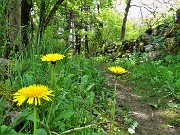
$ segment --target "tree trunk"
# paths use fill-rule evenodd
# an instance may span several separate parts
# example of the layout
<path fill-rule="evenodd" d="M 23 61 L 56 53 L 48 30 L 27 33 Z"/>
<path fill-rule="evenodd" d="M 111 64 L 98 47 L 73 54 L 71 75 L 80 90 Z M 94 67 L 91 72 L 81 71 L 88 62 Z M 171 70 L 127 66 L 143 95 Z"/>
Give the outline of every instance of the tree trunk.
<path fill-rule="evenodd" d="M 2 0 L 0 4 L 0 43 L 1 47 L 0 52 L 1 53 L 0 57 L 4 57 L 4 51 L 6 42 L 7 44 L 6 34 L 8 25 L 7 20 L 6 14 L 4 13 L 6 13 L 6 9 L 8 1 L 6 0 Z"/>
<path fill-rule="evenodd" d="M 74 43 L 75 41 L 74 40 L 75 38 L 73 34 L 74 22 L 74 11 L 70 9 L 69 9 L 66 14 L 66 17 L 68 25 L 67 25 L 66 29 L 68 32 L 69 33 L 67 39 L 66 40 L 68 44 L 67 43 L 67 48 L 71 47 L 69 48 L 74 49 Z"/>
<path fill-rule="evenodd" d="M 127 4 L 125 10 L 123 21 L 123 24 L 121 30 L 121 39 L 123 40 L 125 36 L 126 25 L 128 13 L 129 13 L 129 10 L 131 6 L 130 3 L 131 5 L 131 0 L 127 0 Z"/>
<path fill-rule="evenodd" d="M 7 8 L 7 13 L 9 26 L 7 34 L 8 40 L 9 41 L 7 45 L 6 46 L 5 53 L 5 57 L 8 58 L 11 54 L 12 52 L 13 54 L 19 51 L 22 52 L 21 35 L 21 0 L 9 0 L 9 2 Z"/>
<path fill-rule="evenodd" d="M 45 0 L 43 0 L 41 1 L 40 10 L 39 25 L 37 36 L 36 53 L 37 52 L 38 54 L 40 50 L 39 47 L 43 32 L 44 31 L 45 19 L 46 16 L 45 15 L 46 11 L 45 6 Z"/>
<path fill-rule="evenodd" d="M 74 21 L 75 25 L 75 28 L 74 26 L 75 30 L 75 37 L 76 41 L 75 46 L 76 53 L 80 54 L 81 52 L 81 36 L 79 32 L 81 31 L 82 27 L 82 20 L 79 20 L 79 16 L 77 12 L 75 15 L 75 23 Z"/>
<path fill-rule="evenodd" d="M 81 38 L 79 34 L 76 34 L 76 43 L 75 50 L 76 48 L 76 53 L 80 54 L 81 52 Z"/>
<path fill-rule="evenodd" d="M 88 28 L 88 20 L 85 19 L 88 18 L 89 9 L 90 9 L 89 5 L 88 5 L 86 0 L 84 1 L 84 5 L 83 12 L 84 12 L 86 16 L 84 20 L 84 30 L 86 31 L 84 44 L 85 46 L 85 56 L 88 57 L 89 53 L 89 46 L 88 43 L 89 45 L 88 38 L 88 34 L 87 36 Z"/>
<path fill-rule="evenodd" d="M 31 17 L 30 19 L 30 13 L 32 6 L 32 0 L 28 1 L 26 0 L 22 0 L 21 7 L 21 22 L 22 30 L 21 28 L 22 36 L 22 43 L 25 47 L 29 48 L 30 47 L 28 41 L 29 43 L 28 33 L 30 33 L 29 29 L 30 21 Z"/>
<path fill-rule="evenodd" d="M 86 33 L 85 38 L 85 52 L 86 58 L 89 54 L 89 50 L 88 41 L 88 37 Z M 85 26 L 86 24 L 85 29 L 85 31 L 88 32 L 88 25 L 87 27 L 88 24 L 86 22 Z"/>
<path fill-rule="evenodd" d="M 174 22 L 177 24 L 180 24 L 180 8 L 176 11 L 175 20 Z"/>

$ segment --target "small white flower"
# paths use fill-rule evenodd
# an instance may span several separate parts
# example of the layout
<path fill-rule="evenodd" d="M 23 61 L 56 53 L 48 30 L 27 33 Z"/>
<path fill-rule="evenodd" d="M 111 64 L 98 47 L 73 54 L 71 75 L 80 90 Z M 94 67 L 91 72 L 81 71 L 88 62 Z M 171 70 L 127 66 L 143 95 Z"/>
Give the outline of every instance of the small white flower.
<path fill-rule="evenodd" d="M 131 134 L 134 134 L 135 132 L 136 131 L 132 128 L 128 128 L 128 132 Z"/>

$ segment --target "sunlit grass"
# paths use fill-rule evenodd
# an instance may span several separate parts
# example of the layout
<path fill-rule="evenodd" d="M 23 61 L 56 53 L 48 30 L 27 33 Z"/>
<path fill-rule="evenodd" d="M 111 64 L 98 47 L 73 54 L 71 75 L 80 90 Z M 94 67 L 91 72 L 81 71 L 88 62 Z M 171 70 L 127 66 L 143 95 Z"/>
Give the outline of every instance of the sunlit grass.
<path fill-rule="evenodd" d="M 157 60 L 151 61 L 153 60 L 145 61 L 141 58 L 136 56 L 137 55 L 130 55 L 128 59 L 125 57 L 115 62 L 122 65 L 129 71 L 129 73 L 126 79 L 130 81 L 132 84 L 132 89 L 142 96 L 142 100 L 158 106 L 158 107 L 162 106 L 163 107 L 168 106 L 168 101 L 166 100 L 172 100 L 174 103 L 180 96 L 179 90 L 180 86 L 179 84 L 180 76 L 180 69 L 179 71 L 180 63 L 178 58 L 177 60 L 175 56 L 172 62 L 166 61 L 166 59 Z"/>

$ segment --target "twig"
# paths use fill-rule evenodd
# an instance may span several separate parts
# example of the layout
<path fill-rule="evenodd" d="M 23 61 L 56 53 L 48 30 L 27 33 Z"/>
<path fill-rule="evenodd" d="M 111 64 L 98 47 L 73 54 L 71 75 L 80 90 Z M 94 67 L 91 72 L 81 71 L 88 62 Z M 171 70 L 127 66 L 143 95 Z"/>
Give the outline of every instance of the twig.
<path fill-rule="evenodd" d="M 69 133 L 73 131 L 75 131 L 88 128 L 94 126 L 95 126 L 99 124 L 104 124 L 104 122 L 102 122 L 99 123 L 90 125 L 83 127 L 71 129 L 63 132 L 59 134 L 55 132 L 51 131 L 52 134 L 59 135 Z M 111 123 L 109 122 L 105 122 L 106 123 Z"/>

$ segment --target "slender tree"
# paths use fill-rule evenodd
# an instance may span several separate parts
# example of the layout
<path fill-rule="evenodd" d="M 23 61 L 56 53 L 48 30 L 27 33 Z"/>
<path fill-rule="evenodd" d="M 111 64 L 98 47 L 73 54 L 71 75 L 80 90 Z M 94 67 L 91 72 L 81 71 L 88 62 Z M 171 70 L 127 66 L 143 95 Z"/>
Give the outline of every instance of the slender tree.
<path fill-rule="evenodd" d="M 129 11 L 129 10 L 131 6 L 130 3 L 131 5 L 131 0 L 126 0 L 127 5 L 126 6 L 124 15 L 123 22 L 121 30 L 121 39 L 123 40 L 125 36 L 126 24 Z"/>

